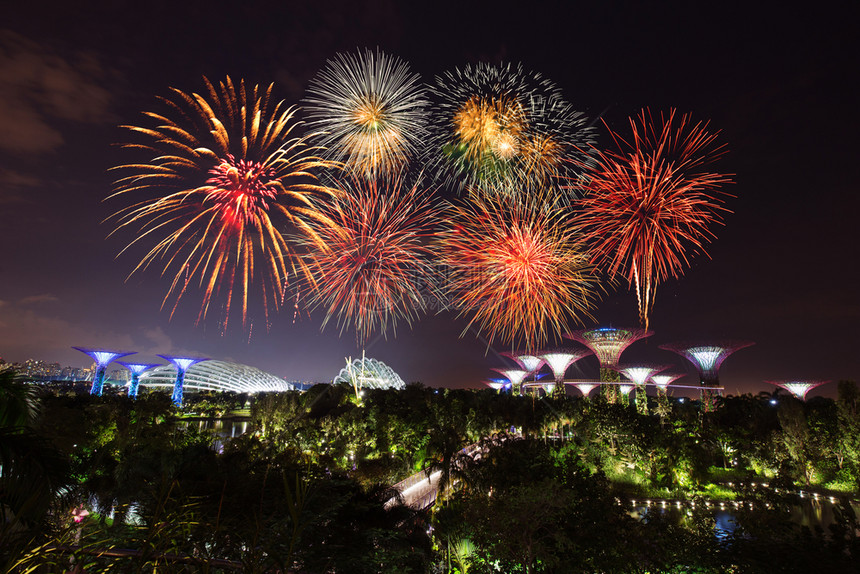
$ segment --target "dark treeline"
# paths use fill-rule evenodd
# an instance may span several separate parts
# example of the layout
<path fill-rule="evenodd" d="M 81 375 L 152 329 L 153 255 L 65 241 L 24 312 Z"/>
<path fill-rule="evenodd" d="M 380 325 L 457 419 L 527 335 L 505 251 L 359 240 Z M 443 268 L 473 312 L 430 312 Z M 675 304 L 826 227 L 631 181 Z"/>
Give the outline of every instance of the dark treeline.
<path fill-rule="evenodd" d="M 838 400 L 816 398 L 804 403 L 784 394 L 721 398 L 713 412 L 703 412 L 695 401 L 653 401 L 651 416 L 601 399 L 520 397 L 488 391 L 430 389 L 414 384 L 401 391 L 365 389 L 358 397 L 349 386 L 318 385 L 306 392 L 243 396 L 200 395 L 178 412 L 164 393 L 151 392 L 134 401 L 122 396 L 96 397 L 20 384 L 6 373 L 0 376 L 0 543 L 3 571 L 34 572 L 375 572 L 855 572 L 860 555 L 857 518 L 848 499 L 856 496 L 860 479 L 860 395 L 854 383 L 840 382 Z M 400 503 L 390 485 L 414 473 L 441 471 L 439 499 L 431 508 L 418 512 Z M 789 519 L 799 487 L 836 497 L 832 524 L 809 528 Z M 243 407 L 250 401 L 249 433 L 223 440 L 180 420 L 192 414 L 227 415 Z M 632 513 L 630 500 L 648 497 L 699 502 L 670 512 Z M 735 512 L 732 532 L 718 530 L 708 500 L 743 500 Z M 769 488 L 738 486 L 751 480 L 769 483 Z M 478 444 L 477 455 L 465 455 L 462 448 Z"/>

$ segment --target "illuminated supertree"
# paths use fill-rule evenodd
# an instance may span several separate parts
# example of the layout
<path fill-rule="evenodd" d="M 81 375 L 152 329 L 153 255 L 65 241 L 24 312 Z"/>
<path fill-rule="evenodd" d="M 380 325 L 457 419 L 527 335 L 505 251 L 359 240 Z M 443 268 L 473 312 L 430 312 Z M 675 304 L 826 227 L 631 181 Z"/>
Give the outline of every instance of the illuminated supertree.
<path fill-rule="evenodd" d="M 485 382 L 485 384 L 494 390 L 500 393 L 503 390 L 508 387 L 510 387 L 510 383 L 507 379 L 501 378 L 496 379 L 491 379 Z"/>
<path fill-rule="evenodd" d="M 723 154 L 725 148 L 715 145 L 717 134 L 708 132 L 708 123 L 693 123 L 689 115 L 677 116 L 674 110 L 655 121 L 649 111 L 643 110 L 638 117 L 630 118 L 633 138 L 628 140 L 609 130 L 619 150 L 597 152 L 596 165 L 588 174 L 585 196 L 580 204 L 581 209 L 576 218 L 597 262 L 613 277 L 621 276 L 636 290 L 641 324 L 647 329 L 657 286 L 668 278 L 682 275 L 692 256 L 705 250 L 703 246 L 714 237 L 711 226 L 721 222 L 721 212 L 728 211 L 722 204 L 720 188 L 732 180 L 729 175 L 707 171 L 706 166 Z"/>
<path fill-rule="evenodd" d="M 594 352 L 600 362 L 600 381 L 605 382 L 618 382 L 619 378 L 614 368 L 616 367 L 624 350 L 631 344 L 637 340 L 651 336 L 653 332 L 636 328 L 616 328 L 608 327 L 573 331 L 563 336 L 574 340 L 586 346 Z M 603 389 L 609 402 L 617 402 L 617 385 L 604 385 Z"/>
<path fill-rule="evenodd" d="M 447 226 L 440 236 L 442 261 L 451 269 L 450 298 L 462 315 L 472 315 L 465 330 L 475 324 L 491 343 L 496 337 L 506 344 L 522 339 L 528 351 L 534 351 L 571 324 L 588 317 L 598 297 L 598 283 L 579 244 L 577 231 L 568 225 L 564 209 L 543 209 L 539 196 L 534 196 L 527 202 L 510 203 L 497 196 L 481 198 L 451 206 L 446 216 Z"/>
<path fill-rule="evenodd" d="M 522 383 L 529 374 L 529 372 L 521 369 L 497 368 L 492 369 L 498 372 L 508 379 L 510 382 L 511 387 L 514 394 L 518 395 L 522 394 Z"/>
<path fill-rule="evenodd" d="M 621 395 L 621 403 L 625 405 L 629 405 L 629 396 L 635 387 L 633 384 L 629 384 L 621 382 L 623 383 L 604 385 L 605 386 L 617 386 L 617 390 Z"/>
<path fill-rule="evenodd" d="M 427 243 L 432 234 L 437 215 L 432 202 L 432 196 L 418 183 L 405 187 L 399 177 L 382 180 L 355 179 L 349 184 L 341 186 L 346 192 L 329 205 L 321 205 L 319 209 L 326 221 L 311 222 L 314 237 L 323 241 L 319 248 L 309 241 L 304 259 L 307 264 L 311 305 L 325 309 L 324 327 L 335 315 L 342 333 L 346 327 L 354 326 L 357 342 L 362 346 L 376 329 L 386 336 L 389 325 L 396 334 L 397 321 L 402 320 L 409 324 L 424 311 L 431 299 L 438 301 L 442 297 L 431 273 L 432 252 Z"/>
<path fill-rule="evenodd" d="M 221 299 L 224 329 L 234 303 L 240 307 L 243 324 L 247 324 L 249 296 L 255 289 L 260 295 L 267 320 L 270 307 L 277 309 L 281 305 L 290 276 L 302 267 L 283 233 L 291 230 L 317 246 L 322 246 L 306 222 L 323 218 L 310 201 L 314 197 L 337 195 L 337 191 L 318 184 L 312 170 L 333 167 L 334 163 L 315 156 L 307 143 L 308 136 L 294 137 L 294 109 L 271 101 L 272 87 L 247 89 L 243 81 L 236 86 L 229 77 L 217 86 L 205 79 L 207 95 L 191 94 L 174 89 L 171 97 L 161 98 L 169 113 L 144 113 L 151 127 L 124 126 L 140 141 L 122 147 L 150 154 L 148 162 L 132 163 L 114 168 L 122 174 L 113 196 L 127 197 L 135 203 L 113 215 L 121 228 L 134 227 L 135 237 L 126 249 L 138 243 L 155 243 L 131 273 L 141 271 L 160 261 L 162 275 L 174 275 L 162 305 L 174 297 L 171 317 L 189 288 L 201 290 L 203 299 L 197 322 L 205 319 L 215 299 Z"/>
<path fill-rule="evenodd" d="M 668 367 L 664 365 L 637 364 L 633 365 L 618 365 L 617 370 L 630 380 L 635 383 L 636 393 L 635 400 L 638 411 L 642 414 L 648 414 L 648 409 L 646 387 L 647 382 L 652 375 Z"/>
<path fill-rule="evenodd" d="M 573 349 L 559 348 L 542 352 L 540 356 L 550 368 L 553 374 L 555 382 L 555 393 L 559 396 L 563 396 L 565 392 L 564 383 L 566 371 L 572 364 L 591 354 L 591 351 L 580 349 Z"/>
<path fill-rule="evenodd" d="M 311 127 L 321 130 L 313 140 L 326 150 L 326 157 L 343 163 L 346 169 L 356 175 L 371 177 L 392 175 L 401 170 L 427 140 L 426 118 L 427 98 L 418 74 L 412 73 L 405 62 L 381 52 L 364 51 L 357 54 L 337 54 L 310 83 L 304 107 Z"/>
<path fill-rule="evenodd" d="M 581 392 L 583 397 L 587 398 L 590 392 L 601 385 L 601 381 L 585 380 L 581 381 L 573 381 L 569 383 L 575 387 Z"/>
<path fill-rule="evenodd" d="M 92 358 L 96 365 L 96 369 L 94 373 L 92 385 L 90 391 L 91 395 L 101 396 L 103 392 L 103 387 L 105 378 L 106 368 L 109 363 L 119 358 L 135 354 L 135 352 L 122 352 L 100 349 L 96 349 L 77 347 L 71 347 L 77 350 L 84 353 Z"/>
<path fill-rule="evenodd" d="M 702 398 L 705 411 L 713 410 L 715 397 L 719 394 L 719 379 L 718 372 L 721 365 L 728 356 L 741 349 L 754 345 L 752 341 L 719 341 L 708 343 L 695 343 L 683 342 L 660 345 L 659 348 L 677 353 L 694 364 L 699 372 L 702 389 Z"/>
<path fill-rule="evenodd" d="M 512 359 L 519 364 L 522 369 L 526 371 L 531 375 L 538 371 L 545 362 L 543 358 L 524 351 L 516 351 L 512 352 L 502 352 L 501 354 Z"/>
<path fill-rule="evenodd" d="M 472 191 L 492 192 L 496 183 L 506 180 L 526 180 L 542 184 L 550 184 L 562 179 L 569 181 L 587 164 L 590 150 L 596 139 L 596 132 L 581 113 L 574 111 L 555 85 L 538 74 L 525 72 L 521 65 L 513 66 L 509 64 L 498 66 L 481 63 L 450 71 L 438 78 L 431 89 L 437 101 L 431 112 L 432 122 L 426 162 L 450 184 L 468 187 Z"/>
<path fill-rule="evenodd" d="M 118 361 L 116 362 L 129 370 L 132 374 L 131 382 L 130 382 L 128 390 L 128 396 L 132 398 L 136 398 L 138 394 L 140 379 L 141 375 L 148 370 L 161 365 L 154 363 L 133 363 Z"/>
<path fill-rule="evenodd" d="M 183 402 L 184 382 L 186 372 L 192 365 L 209 359 L 203 358 L 193 358 L 180 356 L 162 355 L 157 355 L 173 364 L 177 368 L 177 373 L 171 398 L 173 402 L 177 407 L 181 407 Z"/>
<path fill-rule="evenodd" d="M 668 385 L 674 381 L 684 376 L 684 374 L 669 373 L 661 372 L 657 374 L 655 374 L 650 377 L 653 384 L 657 387 L 660 392 L 665 393 L 667 392 Z"/>
<path fill-rule="evenodd" d="M 787 380 L 783 381 L 765 381 L 765 382 L 787 390 L 800 400 L 804 400 L 809 391 L 819 386 L 829 383 L 831 381 L 823 380 L 805 380 L 801 381 L 797 380 Z"/>

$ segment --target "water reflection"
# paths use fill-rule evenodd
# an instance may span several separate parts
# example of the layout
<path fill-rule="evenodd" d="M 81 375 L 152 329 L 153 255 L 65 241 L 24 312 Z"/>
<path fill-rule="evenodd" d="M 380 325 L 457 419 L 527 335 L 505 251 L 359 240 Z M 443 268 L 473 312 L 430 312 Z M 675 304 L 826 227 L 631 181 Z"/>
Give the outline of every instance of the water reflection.
<path fill-rule="evenodd" d="M 812 530 L 821 529 L 825 534 L 830 532 L 829 527 L 836 523 L 834 508 L 840 504 L 838 500 L 825 497 L 812 497 L 806 496 L 800 498 L 790 506 L 788 520 L 802 527 L 806 527 Z M 648 515 L 652 513 L 674 517 L 680 522 L 684 520 L 685 514 L 678 506 L 676 502 L 661 502 L 655 501 L 650 504 L 635 503 L 628 514 L 638 520 L 647 520 Z M 722 505 L 714 502 L 710 507 L 713 512 L 715 536 L 722 539 L 735 532 L 738 526 L 735 512 L 725 507 L 731 504 Z M 849 502 L 855 514 L 860 515 L 860 504 L 856 501 Z M 766 512 L 780 512 L 775 509 L 766 510 Z"/>

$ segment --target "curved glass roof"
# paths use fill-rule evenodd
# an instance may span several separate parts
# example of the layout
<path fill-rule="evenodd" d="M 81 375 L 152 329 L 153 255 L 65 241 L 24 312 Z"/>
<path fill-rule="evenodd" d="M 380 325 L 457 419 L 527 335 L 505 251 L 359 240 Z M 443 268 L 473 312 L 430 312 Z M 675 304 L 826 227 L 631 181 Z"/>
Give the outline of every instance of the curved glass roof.
<path fill-rule="evenodd" d="M 274 375 L 246 365 L 214 360 L 208 360 L 191 366 L 186 372 L 184 383 L 185 390 L 233 392 L 240 393 L 251 393 L 296 390 L 294 385 Z M 146 372 L 140 379 L 140 385 L 148 387 L 173 387 L 178 373 L 174 365 L 163 365 Z"/>
<path fill-rule="evenodd" d="M 333 384 L 342 383 L 354 384 L 354 377 L 358 388 L 387 389 L 405 389 L 405 382 L 389 366 L 382 362 L 371 358 L 355 359 L 340 371 L 333 380 Z"/>

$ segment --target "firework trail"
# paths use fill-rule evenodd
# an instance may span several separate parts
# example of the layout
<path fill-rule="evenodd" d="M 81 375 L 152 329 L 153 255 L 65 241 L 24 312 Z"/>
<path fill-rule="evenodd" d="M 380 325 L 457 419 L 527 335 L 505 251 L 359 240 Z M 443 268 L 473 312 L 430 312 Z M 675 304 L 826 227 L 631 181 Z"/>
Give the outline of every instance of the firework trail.
<path fill-rule="evenodd" d="M 321 132 L 314 141 L 327 149 L 326 157 L 340 162 L 355 176 L 369 177 L 392 176 L 404 168 L 427 137 L 425 110 L 428 103 L 419 75 L 411 73 L 408 65 L 398 58 L 368 51 L 356 54 L 339 54 L 310 82 L 304 108 L 310 124 Z"/>
<path fill-rule="evenodd" d="M 484 63 L 449 72 L 437 78 L 432 91 L 437 102 L 432 111 L 432 135 L 426 150 L 426 161 L 440 178 L 451 184 L 469 189 L 480 194 L 491 193 L 501 182 L 520 181 L 519 185 L 545 187 L 560 180 L 575 181 L 583 166 L 588 166 L 588 152 L 595 141 L 596 131 L 587 125 L 587 117 L 573 109 L 564 99 L 556 86 L 536 73 L 526 73 L 520 65 L 492 66 Z M 568 185 L 569 189 L 575 191 L 576 185 Z"/>
<path fill-rule="evenodd" d="M 170 97 L 160 98 L 170 112 L 163 115 L 149 112 L 144 114 L 153 127 L 124 126 L 140 141 L 121 146 L 149 154 L 149 162 L 125 164 L 114 169 L 122 174 L 111 197 L 130 198 L 137 202 L 113 215 L 119 228 L 136 228 L 136 237 L 123 251 L 138 243 L 155 242 L 131 274 L 158 263 L 164 275 L 174 275 L 161 307 L 174 298 L 171 316 L 190 287 L 201 289 L 203 299 L 197 322 L 205 319 L 215 299 L 222 299 L 224 329 L 232 308 L 241 307 L 243 325 L 247 324 L 249 295 L 255 290 L 261 297 L 267 320 L 270 307 L 279 308 L 288 278 L 302 267 L 282 232 L 292 228 L 312 245 L 320 243 L 308 222 L 323 219 L 310 199 L 336 195 L 336 191 L 318 183 L 312 170 L 333 167 L 333 163 L 315 156 L 305 137 L 293 137 L 295 109 L 271 100 L 272 87 L 247 89 L 243 81 L 236 84 L 228 77 L 217 85 L 204 78 L 207 93 L 203 95 L 173 89 Z"/>
<path fill-rule="evenodd" d="M 306 262 L 313 281 L 309 290 L 312 304 L 325 310 L 324 326 L 335 316 L 342 332 L 349 327 L 354 327 L 358 343 L 364 344 L 376 330 L 385 336 L 389 327 L 395 332 L 399 320 L 410 324 L 433 301 L 438 300 L 437 289 L 432 279 L 430 260 L 432 252 L 427 245 L 436 220 L 436 212 L 430 194 L 418 182 L 407 186 L 400 177 L 380 180 L 357 177 L 341 186 L 346 192 L 329 206 L 322 206 L 321 210 L 330 224 L 321 220 L 313 223 L 314 234 L 321 239 L 322 247 L 307 249 Z"/>
<path fill-rule="evenodd" d="M 722 206 L 720 187 L 732 181 L 729 175 L 706 171 L 705 167 L 724 153 L 724 147 L 714 145 L 718 134 L 708 132 L 708 123 L 692 123 L 689 114 L 678 117 L 674 109 L 656 122 L 649 111 L 644 110 L 636 117 L 631 117 L 632 139 L 626 140 L 610 130 L 618 151 L 605 151 L 596 153 L 596 165 L 588 174 L 587 192 L 575 221 L 583 230 L 583 237 L 590 247 L 596 262 L 606 269 L 611 277 L 621 276 L 636 290 L 640 320 L 647 329 L 657 286 L 669 277 L 679 277 L 689 265 L 689 258 L 699 252 L 705 253 L 704 245 L 714 237 L 708 226 L 721 222 L 721 213 L 728 210 Z"/>
<path fill-rule="evenodd" d="M 473 197 L 468 201 L 450 206 L 445 219 L 450 222 L 440 237 L 442 257 L 451 270 L 450 297 L 462 315 L 470 316 L 466 330 L 474 324 L 491 342 L 497 338 L 507 344 L 522 340 L 530 351 L 542 346 L 552 337 L 568 328 L 570 322 L 581 323 L 584 318 L 591 319 L 590 310 L 597 303 L 599 286 L 584 249 L 579 243 L 577 230 L 568 223 L 568 211 L 541 197 L 550 192 L 530 190 L 521 194 L 524 200 L 511 203 L 505 199 L 509 193 Z"/>

